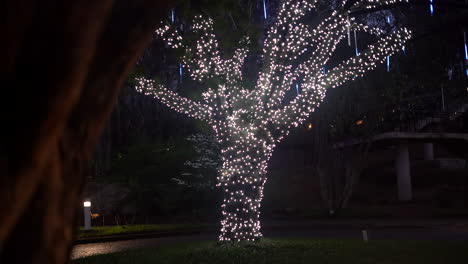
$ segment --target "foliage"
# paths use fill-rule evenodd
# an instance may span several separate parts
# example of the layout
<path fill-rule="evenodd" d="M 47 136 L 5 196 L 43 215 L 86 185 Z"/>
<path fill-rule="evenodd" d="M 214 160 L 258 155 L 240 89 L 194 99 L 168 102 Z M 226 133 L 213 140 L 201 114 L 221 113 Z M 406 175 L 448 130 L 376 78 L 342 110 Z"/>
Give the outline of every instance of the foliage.
<path fill-rule="evenodd" d="M 109 174 L 105 180 L 109 182 L 120 183 L 129 188 L 129 193 L 122 202 L 122 206 L 128 207 L 128 214 L 151 215 L 174 213 L 182 201 L 180 195 L 181 189 L 171 180 L 181 174 L 184 162 L 194 155 L 190 145 L 186 141 L 176 139 L 165 142 L 153 142 L 147 138 L 143 137 L 134 141 L 125 152 L 121 152 L 116 155 L 111 169 Z"/>
<path fill-rule="evenodd" d="M 184 185 L 188 188 L 192 188 L 196 190 L 213 190 L 216 184 L 216 178 L 217 172 L 221 165 L 220 153 L 218 144 L 214 135 L 203 133 L 197 133 L 188 137 L 187 140 L 192 143 L 195 154 L 195 159 L 186 161 L 184 164 L 186 168 L 179 178 L 173 178 L 179 185 Z"/>
<path fill-rule="evenodd" d="M 135 185 L 157 183 L 167 183 L 170 179 L 175 177 L 181 173 L 181 168 L 185 161 L 193 155 L 190 145 L 185 141 L 181 139 L 173 139 L 166 142 L 155 142 L 143 137 L 135 140 L 128 148 L 125 153 L 118 153 L 114 159 L 110 177 L 115 179 L 118 182 L 125 182 L 131 185 Z"/>
<path fill-rule="evenodd" d="M 127 84 L 131 86 L 133 86 L 137 84 L 135 81 L 135 79 L 146 75 L 147 74 L 144 67 L 142 65 L 138 65 L 130 72 L 127 78 Z"/>

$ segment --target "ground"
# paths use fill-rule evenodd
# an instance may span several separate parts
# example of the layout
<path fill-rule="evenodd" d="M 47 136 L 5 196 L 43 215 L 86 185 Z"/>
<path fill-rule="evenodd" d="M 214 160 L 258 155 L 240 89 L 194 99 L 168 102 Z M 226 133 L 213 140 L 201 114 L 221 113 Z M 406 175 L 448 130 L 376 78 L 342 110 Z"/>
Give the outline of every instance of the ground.
<path fill-rule="evenodd" d="M 463 243 L 468 244 L 468 237 L 467 220 L 451 219 L 425 221 L 415 219 L 410 221 L 369 219 L 365 221 L 361 220 L 346 220 L 330 219 L 326 221 L 269 222 L 265 223 L 263 231 L 266 238 L 281 239 L 301 238 L 305 240 L 309 239 L 354 241 L 358 243 L 362 240 L 362 230 L 367 230 L 372 243 L 379 241 L 400 240 L 403 244 L 409 241 L 421 241 L 421 244 L 430 243 L 438 244 L 451 243 Z M 218 233 L 216 229 L 207 229 L 202 232 L 165 232 L 163 236 L 153 233 L 157 236 L 133 236 L 124 235 L 119 238 L 114 236 L 111 240 L 105 238 L 91 239 L 93 243 L 84 240 L 73 248 L 71 259 L 80 259 L 96 255 L 101 255 L 134 250 L 192 243 L 202 243 L 208 241 L 216 242 Z"/>
<path fill-rule="evenodd" d="M 241 244 L 230 246 L 223 245 L 216 242 L 189 243 L 157 247 L 153 247 L 111 254 L 79 259 L 71 262 L 75 264 L 113 263 L 124 264 L 137 263 L 141 264 L 150 263 L 196 263 L 213 264 L 217 263 L 230 264 L 240 263 L 245 264 L 253 263 L 257 264 L 296 263 L 346 263 L 350 264 L 357 263 L 413 264 L 458 263 L 465 263 L 468 256 L 468 242 L 442 241 L 373 240 L 366 243 L 360 240 L 350 239 L 283 239 L 265 239 L 256 244 Z"/>

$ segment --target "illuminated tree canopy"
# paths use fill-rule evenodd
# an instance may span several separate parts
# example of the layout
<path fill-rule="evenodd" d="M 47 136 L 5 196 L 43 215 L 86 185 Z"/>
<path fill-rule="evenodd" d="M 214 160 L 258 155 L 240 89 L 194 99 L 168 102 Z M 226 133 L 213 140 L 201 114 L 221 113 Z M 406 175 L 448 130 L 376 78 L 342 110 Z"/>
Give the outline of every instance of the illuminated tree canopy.
<path fill-rule="evenodd" d="M 345 3 L 330 13 L 329 17 L 323 20 L 314 28 L 301 22 L 302 18 L 316 7 L 317 0 L 286 0 L 281 2 L 275 21 L 266 34 L 263 45 L 262 63 L 255 89 L 247 89 L 243 84 L 243 73 L 244 61 L 247 56 L 249 39 L 245 37 L 231 57 L 225 58 L 219 48 L 211 19 L 198 16 L 194 19 L 193 30 L 200 35 L 194 46 L 185 45 L 181 36 L 170 25 L 164 25 L 155 31 L 170 47 L 185 50 L 182 62 L 192 79 L 205 83 L 216 84 L 207 88 L 202 101 L 196 102 L 183 97 L 161 85 L 157 85 L 151 80 L 139 78 L 138 91 L 152 96 L 174 110 L 209 123 L 215 131 L 217 139 L 220 145 L 223 164 L 219 172 L 217 185 L 224 191 L 224 200 L 221 206 L 223 215 L 221 233 L 218 239 L 225 241 L 258 240 L 261 236 L 259 216 L 268 163 L 275 147 L 293 128 L 298 126 L 309 117 L 324 99 L 327 89 L 333 88 L 358 77 L 385 61 L 387 57 L 403 49 L 405 44 L 410 38 L 410 30 L 402 28 L 389 33 L 357 23 L 344 8 Z M 350 30 L 362 31 L 375 36 L 376 42 L 352 57 L 325 73 L 323 69 L 335 51 L 339 43 L 348 36 Z M 356 2 L 353 6 L 371 8 L 399 1 L 365 0 Z M 292 100 L 285 103 L 285 95 L 299 80 L 301 84 L 301 92 Z"/>

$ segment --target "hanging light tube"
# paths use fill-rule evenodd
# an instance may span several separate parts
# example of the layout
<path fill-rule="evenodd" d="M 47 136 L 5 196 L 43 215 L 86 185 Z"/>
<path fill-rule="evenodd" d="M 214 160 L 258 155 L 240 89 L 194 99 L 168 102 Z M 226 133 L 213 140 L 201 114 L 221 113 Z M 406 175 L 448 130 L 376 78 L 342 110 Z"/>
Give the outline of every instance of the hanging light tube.
<path fill-rule="evenodd" d="M 467 43 L 466 30 L 464 33 L 464 46 L 465 56 L 465 60 L 467 60 L 468 62 L 468 48 Z"/>
<path fill-rule="evenodd" d="M 182 64 L 179 64 L 179 72 L 180 82 L 182 82 L 182 72 L 183 74 L 182 68 Z"/>
<path fill-rule="evenodd" d="M 433 0 L 430 0 L 430 11 L 432 17 L 434 13 L 434 11 Z"/>
<path fill-rule="evenodd" d="M 387 72 L 390 72 L 390 56 L 387 56 Z"/>
<path fill-rule="evenodd" d="M 354 34 L 355 46 L 355 53 L 357 57 L 359 54 L 359 52 L 357 42 L 357 35 L 356 30 L 354 30 Z"/>
<path fill-rule="evenodd" d="M 351 39 L 350 28 L 351 24 L 350 26 L 349 16 L 347 19 L 347 34 L 348 40 L 348 44 L 351 48 Z"/>

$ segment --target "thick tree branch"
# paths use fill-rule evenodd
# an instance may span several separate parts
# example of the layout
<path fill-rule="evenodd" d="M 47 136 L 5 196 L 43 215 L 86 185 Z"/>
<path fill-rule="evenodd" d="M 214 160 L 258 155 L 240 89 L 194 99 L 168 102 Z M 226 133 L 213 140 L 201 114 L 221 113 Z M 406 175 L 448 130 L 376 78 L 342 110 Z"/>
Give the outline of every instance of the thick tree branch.
<path fill-rule="evenodd" d="M 405 44 L 410 38 L 410 32 L 406 29 L 400 29 L 380 40 L 374 45 L 369 46 L 368 50 L 360 53 L 359 55 L 351 58 L 342 64 L 325 74 L 316 74 L 313 79 L 308 82 L 303 93 L 297 96 L 290 104 L 279 110 L 273 111 L 271 119 L 275 121 L 275 125 L 286 127 L 285 131 L 289 131 L 290 126 L 296 127 L 307 118 L 312 111 L 317 107 L 323 99 L 327 89 L 336 87 L 341 85 L 345 82 L 362 76 L 366 72 L 375 68 L 377 64 L 385 61 L 386 57 L 392 55 L 396 52 L 402 49 Z M 380 34 L 381 32 L 375 30 L 371 31 L 367 27 L 360 25 L 353 25 L 357 29 L 366 30 L 375 34 Z"/>
<path fill-rule="evenodd" d="M 135 88 L 140 92 L 152 96 L 167 106 L 176 111 L 190 116 L 191 117 L 207 121 L 211 116 L 211 110 L 209 106 L 202 103 L 195 102 L 181 96 L 169 90 L 163 86 L 154 84 L 154 81 L 143 78 L 137 78 L 139 85 Z"/>
<path fill-rule="evenodd" d="M 341 85 L 347 81 L 358 77 L 362 77 L 364 73 L 375 68 L 378 63 L 384 62 L 387 56 L 391 56 L 397 52 L 402 50 L 404 45 L 411 37 L 410 31 L 404 28 L 405 29 L 400 29 L 380 40 L 374 45 L 370 45 L 366 51 L 359 54 L 359 55 L 349 59 L 348 60 L 332 70 L 327 74 L 318 79 L 320 85 L 326 89 L 336 87 Z"/>

